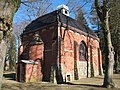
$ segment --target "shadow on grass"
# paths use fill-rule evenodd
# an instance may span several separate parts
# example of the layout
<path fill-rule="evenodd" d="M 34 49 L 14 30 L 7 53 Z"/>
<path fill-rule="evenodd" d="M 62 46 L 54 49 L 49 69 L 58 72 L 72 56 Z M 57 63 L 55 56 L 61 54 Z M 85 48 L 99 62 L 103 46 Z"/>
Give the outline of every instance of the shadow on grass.
<path fill-rule="evenodd" d="M 103 85 L 99 85 L 87 84 L 76 84 L 68 82 L 63 84 L 72 85 L 77 85 L 84 86 L 95 87 L 99 87 L 100 89 L 100 87 L 104 88 Z"/>
<path fill-rule="evenodd" d="M 4 76 L 2 77 L 4 77 L 10 80 L 16 80 L 16 73 L 6 73 L 2 75 Z"/>

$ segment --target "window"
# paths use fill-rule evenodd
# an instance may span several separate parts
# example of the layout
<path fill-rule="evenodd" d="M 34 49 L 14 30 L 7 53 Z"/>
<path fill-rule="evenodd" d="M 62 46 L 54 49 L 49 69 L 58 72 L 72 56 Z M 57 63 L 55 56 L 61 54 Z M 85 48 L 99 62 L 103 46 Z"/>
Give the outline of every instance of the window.
<path fill-rule="evenodd" d="M 68 14 L 68 12 L 69 11 L 65 10 L 65 14 Z"/>
<path fill-rule="evenodd" d="M 81 42 L 80 46 L 79 51 L 80 60 L 86 60 L 86 47 L 84 42 Z"/>

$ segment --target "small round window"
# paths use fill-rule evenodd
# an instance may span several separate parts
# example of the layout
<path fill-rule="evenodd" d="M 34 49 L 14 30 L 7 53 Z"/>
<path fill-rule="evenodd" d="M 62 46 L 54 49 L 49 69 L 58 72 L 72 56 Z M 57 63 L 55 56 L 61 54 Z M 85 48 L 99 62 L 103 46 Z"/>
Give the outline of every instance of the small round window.
<path fill-rule="evenodd" d="M 68 12 L 69 11 L 65 10 L 65 14 L 68 14 Z"/>

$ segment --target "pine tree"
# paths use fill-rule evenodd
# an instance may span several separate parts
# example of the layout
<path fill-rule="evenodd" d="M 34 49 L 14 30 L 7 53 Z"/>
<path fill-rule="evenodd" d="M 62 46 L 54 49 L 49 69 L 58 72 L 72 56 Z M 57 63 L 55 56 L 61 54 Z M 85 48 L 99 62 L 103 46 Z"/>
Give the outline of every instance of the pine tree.
<path fill-rule="evenodd" d="M 86 19 L 84 18 L 84 14 L 81 8 L 79 8 L 79 9 L 76 13 L 76 17 L 75 18 L 78 22 L 82 22 L 83 24 L 87 25 Z"/>

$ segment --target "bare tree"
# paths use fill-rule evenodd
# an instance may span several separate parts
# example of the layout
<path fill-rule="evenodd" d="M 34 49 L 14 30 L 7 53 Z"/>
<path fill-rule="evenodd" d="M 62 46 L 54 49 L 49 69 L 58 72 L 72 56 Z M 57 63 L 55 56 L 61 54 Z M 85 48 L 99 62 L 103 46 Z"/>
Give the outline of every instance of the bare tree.
<path fill-rule="evenodd" d="M 0 0 L 0 38 L 1 36 L 0 41 L 0 88 L 1 90 L 2 79 L 4 66 L 4 62 L 6 54 L 7 45 L 8 41 L 7 41 L 11 33 L 12 29 L 12 23 L 13 17 L 15 13 L 18 9 L 20 5 L 20 0 Z"/>
<path fill-rule="evenodd" d="M 25 1 L 27 2 L 24 1 L 22 2 L 21 7 L 22 8 L 20 8 L 23 14 L 27 16 L 25 17 L 26 19 L 31 21 L 45 14 L 51 10 L 51 7 L 52 3 L 48 0 L 32 0 L 30 1 Z"/>
<path fill-rule="evenodd" d="M 105 58 L 105 73 L 103 85 L 104 87 L 111 88 L 115 87 L 115 85 L 113 81 L 113 72 L 114 58 L 114 49 L 112 45 L 111 38 L 111 36 L 109 24 L 109 19 L 110 5 L 110 0 L 100 0 L 102 1 L 100 4 L 99 0 L 95 0 L 95 5 L 97 13 L 98 16 L 101 22 L 103 30 L 105 47 L 105 55 L 106 53 Z"/>
<path fill-rule="evenodd" d="M 85 7 L 86 3 L 87 5 L 89 1 L 90 2 L 92 0 L 65 0 L 65 6 L 66 4 L 69 8 L 69 12 L 75 14 L 75 15 L 81 10 Z"/>
<path fill-rule="evenodd" d="M 24 17 L 22 17 L 18 16 L 17 18 L 21 17 L 19 18 L 21 19 L 23 19 L 18 22 L 14 23 L 14 28 L 13 32 L 15 35 L 18 42 L 20 42 L 20 35 L 26 26 L 33 20 L 45 14 L 49 11 L 52 4 L 49 0 L 22 0 L 21 5 L 20 9 L 19 7 L 19 12 L 22 13 L 23 16 L 26 16 Z"/>

